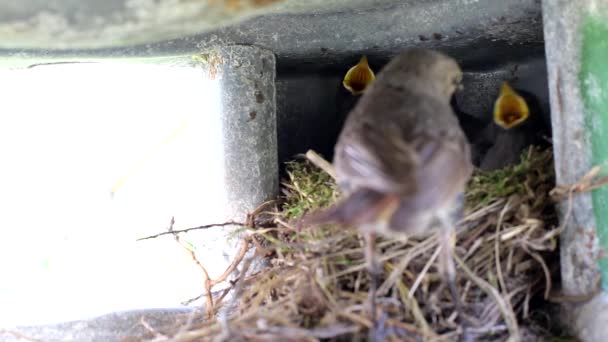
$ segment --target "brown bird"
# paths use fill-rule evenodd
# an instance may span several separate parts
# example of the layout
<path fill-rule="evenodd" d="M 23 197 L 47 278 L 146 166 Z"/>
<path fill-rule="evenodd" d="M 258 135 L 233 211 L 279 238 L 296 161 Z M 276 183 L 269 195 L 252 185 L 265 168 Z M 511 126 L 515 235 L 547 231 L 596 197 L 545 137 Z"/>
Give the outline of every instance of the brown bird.
<path fill-rule="evenodd" d="M 410 49 L 399 55 L 386 65 L 367 88 L 347 119 L 335 147 L 334 162 L 338 185 L 346 198 L 326 211 L 312 214 L 303 220 L 308 224 L 335 223 L 357 226 L 366 238 L 366 256 L 371 277 L 370 302 L 375 323 L 375 293 L 379 267 L 375 259 L 375 234 L 412 236 L 419 237 L 431 234 L 439 229 L 442 254 L 440 265 L 458 309 L 460 304 L 454 283 L 455 271 L 453 259 L 454 214 L 461 208 L 463 190 L 472 172 L 469 144 L 450 105 L 450 99 L 462 80 L 462 71 L 453 59 L 439 52 L 421 49 Z"/>

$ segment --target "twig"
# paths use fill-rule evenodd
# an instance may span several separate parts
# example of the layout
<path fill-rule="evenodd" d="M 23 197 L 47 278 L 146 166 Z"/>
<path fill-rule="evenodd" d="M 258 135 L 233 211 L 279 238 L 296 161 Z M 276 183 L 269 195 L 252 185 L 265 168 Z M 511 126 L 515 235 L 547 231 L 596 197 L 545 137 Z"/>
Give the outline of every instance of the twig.
<path fill-rule="evenodd" d="M 244 227 L 248 225 L 245 223 L 233 221 L 226 221 L 228 222 L 221 223 L 204 225 L 190 228 L 168 231 L 156 234 L 141 238 L 140 238 L 135 241 L 139 241 L 156 238 L 165 235 L 174 235 L 191 231 L 208 229 L 218 227 L 232 226 L 230 225 Z"/>
<path fill-rule="evenodd" d="M 175 222 L 174 217 L 172 217 L 169 228 L 168 229 L 168 233 L 172 234 L 177 243 L 189 254 L 191 258 L 195 263 L 201 270 L 203 274 L 204 280 L 205 295 L 206 299 L 206 309 L 209 320 L 213 317 L 214 307 L 213 298 L 211 290 L 212 286 L 211 283 L 211 279 L 207 270 L 197 258 L 195 253 L 187 244 L 183 242 L 179 235 L 173 231 L 173 226 Z"/>
<path fill-rule="evenodd" d="M 470 327 L 467 329 L 469 333 L 479 335 L 494 335 L 505 331 L 509 329 L 504 325 L 495 325 L 497 326 L 487 327 L 479 327 L 481 328 L 474 327 Z"/>
<path fill-rule="evenodd" d="M 205 293 L 203 294 L 206 298 L 207 307 L 206 310 L 210 319 L 214 313 L 214 302 L 212 288 L 217 285 L 225 281 L 235 270 L 241 262 L 249 249 L 250 245 L 250 237 L 245 238 L 238 254 L 222 275 L 215 279 L 211 279 L 206 269 L 196 257 L 195 253 L 182 242 L 178 235 L 175 235 L 176 241 L 187 250 L 193 260 L 202 271 L 203 272 L 204 280 Z M 221 297 L 225 296 L 225 294 Z"/>
<path fill-rule="evenodd" d="M 595 190 L 608 184 L 608 176 L 603 176 L 598 178 L 594 180 L 601 170 L 599 166 L 594 167 L 586 174 L 573 184 L 567 185 L 556 186 L 550 193 L 553 198 L 558 201 L 562 200 L 568 197 L 573 194 L 583 193 Z"/>
<path fill-rule="evenodd" d="M 552 295 L 548 298 L 548 302 L 560 304 L 567 303 L 583 303 L 588 301 L 594 298 L 601 291 L 599 287 L 596 290 L 589 294 L 579 295 L 572 295 L 574 296 L 557 294 L 558 295 Z"/>
<path fill-rule="evenodd" d="M 196 265 L 200 268 L 203 273 L 205 290 L 205 297 L 207 297 L 207 313 L 209 318 L 213 317 L 213 296 L 211 293 L 211 278 L 209 277 L 209 273 L 203 264 L 199 261 L 194 252 L 186 243 L 184 243 L 177 233 L 173 230 L 173 226 L 175 223 L 175 217 L 171 217 L 171 222 L 167 230 L 167 234 L 173 234 L 173 237 L 178 244 L 188 253 Z"/>
<path fill-rule="evenodd" d="M 378 289 L 378 294 L 383 295 L 387 294 L 389 290 L 407 267 L 409 263 L 417 257 L 424 254 L 424 253 L 437 245 L 438 243 L 436 235 L 432 235 L 412 248 L 408 250 L 401 248 L 396 252 L 380 257 L 381 262 L 405 255 L 384 282 Z"/>
<path fill-rule="evenodd" d="M 236 308 L 237 301 L 240 297 L 242 290 L 246 280 L 245 277 L 249 269 L 252 262 L 256 256 L 255 252 L 254 255 L 250 257 L 245 260 L 241 274 L 234 282 L 232 288 L 227 290 L 218 301 L 219 302 L 223 301 L 224 297 L 228 294 L 228 291 L 232 289 L 234 293 L 227 309 L 220 313 L 219 322 L 221 329 L 220 335 L 215 341 L 229 341 L 232 333 L 232 330 L 230 326 L 230 318 L 228 312 L 231 309 Z"/>
<path fill-rule="evenodd" d="M 146 317 L 141 317 L 140 320 L 140 324 L 149 332 L 155 336 L 155 338 L 163 338 L 167 339 L 168 337 L 163 334 L 160 333 L 149 324 L 145 318 Z"/>
<path fill-rule="evenodd" d="M 436 337 L 425 318 L 423 313 L 416 299 L 411 297 L 411 292 L 407 288 L 405 284 L 398 278 L 396 285 L 400 296 L 403 303 L 409 303 L 408 307 L 412 313 L 414 319 L 420 326 L 422 330 L 422 334 L 428 337 Z"/>
<path fill-rule="evenodd" d="M 29 69 L 40 66 L 58 65 L 67 64 L 84 64 L 97 63 L 93 61 L 61 61 L 59 62 L 49 62 L 37 63 L 28 65 L 25 69 Z"/>
<path fill-rule="evenodd" d="M 207 294 L 203 293 L 192 298 L 182 301 L 184 302 L 179 303 L 184 306 L 187 306 L 198 300 L 202 298 Z M 225 297 L 225 292 L 232 289 L 232 286 L 219 290 L 212 291 L 212 295 L 215 297 L 220 297 L 221 299 L 224 295 Z M 234 280 L 230 282 L 232 282 L 236 283 L 236 281 Z M 238 279 L 238 278 L 239 277 L 235 278 Z"/>
<path fill-rule="evenodd" d="M 319 168 L 324 171 L 329 175 L 335 180 L 337 179 L 335 169 L 331 163 L 330 163 L 321 156 L 318 154 L 313 150 L 308 150 L 305 156 L 312 163 Z"/>
<path fill-rule="evenodd" d="M 411 287 L 409 295 L 409 298 L 412 299 L 417 289 L 420 284 L 433 263 L 438 256 L 440 252 L 442 246 L 438 246 L 435 251 L 431 257 L 425 265 L 417 277 L 415 281 Z"/>
<path fill-rule="evenodd" d="M 455 260 L 470 279 L 474 283 L 481 289 L 494 299 L 497 304 L 499 309 L 505 320 L 511 338 L 519 342 L 520 338 L 517 320 L 515 314 L 510 306 L 495 288 L 483 279 L 474 274 L 466 264 L 456 255 L 454 255 Z"/>
<path fill-rule="evenodd" d="M 505 215 L 511 206 L 511 199 L 509 199 L 500 214 L 496 227 L 494 246 L 495 258 L 495 263 L 497 275 L 502 292 L 505 294 L 507 293 L 508 289 L 507 290 L 502 270 L 500 256 L 500 239 L 501 227 L 503 223 Z"/>
<path fill-rule="evenodd" d="M 546 284 L 544 294 L 544 299 L 547 300 L 549 298 L 552 286 L 551 274 L 547 265 L 543 259 L 537 252 L 529 251 L 528 248 L 524 247 L 524 250 L 534 259 L 539 263 L 544 273 L 545 280 Z"/>
<path fill-rule="evenodd" d="M 295 327 L 277 327 L 269 326 L 262 329 L 257 329 L 252 332 L 258 338 L 263 330 L 271 334 L 280 335 L 276 337 L 282 337 L 288 340 L 295 340 L 299 341 L 308 338 L 308 340 L 325 339 L 330 339 L 339 336 L 357 332 L 359 329 L 356 325 L 334 324 L 334 325 L 325 327 L 306 329 Z"/>
<path fill-rule="evenodd" d="M 576 192 L 585 192 L 592 191 L 601 187 L 608 184 L 608 176 L 599 177 L 596 181 L 584 188 L 579 189 L 578 188 Z"/>
<path fill-rule="evenodd" d="M 250 245 L 250 237 L 246 237 L 243 242 L 238 254 L 229 266 L 224 272 L 224 273 L 214 280 L 212 280 L 210 284 L 212 287 L 226 280 L 231 273 L 235 270 L 243 259 L 249 249 Z"/>

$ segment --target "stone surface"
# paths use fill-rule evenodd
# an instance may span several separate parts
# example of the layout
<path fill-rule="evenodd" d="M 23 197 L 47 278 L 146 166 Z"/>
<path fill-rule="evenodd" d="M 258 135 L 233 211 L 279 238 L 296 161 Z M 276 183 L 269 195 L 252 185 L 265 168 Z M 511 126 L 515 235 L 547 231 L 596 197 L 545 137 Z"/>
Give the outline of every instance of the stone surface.
<path fill-rule="evenodd" d="M 63 40 L 60 33 L 38 37 L 34 31 L 29 37 L 0 32 L 0 55 L 17 59 L 63 59 L 91 57 L 142 57 L 198 53 L 205 48 L 217 45 L 250 44 L 269 49 L 277 55 L 279 69 L 306 70 L 341 68 L 344 63 L 355 63 L 363 53 L 369 55 L 371 63 L 383 64 L 400 50 L 409 46 L 417 46 L 441 49 L 456 57 L 467 67 L 500 63 L 542 53 L 542 24 L 539 0 L 505 0 L 501 1 L 455 0 L 424 1 L 420 0 L 358 0 L 308 1 L 290 0 L 275 12 L 253 17 L 236 25 L 209 28 L 206 22 L 197 18 L 190 21 L 179 17 L 178 12 L 197 13 L 181 6 L 203 6 L 204 1 L 181 1 L 170 9 L 175 16 L 169 18 L 179 24 L 174 28 L 159 21 L 151 21 L 146 28 L 126 24 L 124 28 L 130 33 L 122 37 L 119 28 L 115 29 L 119 33 L 99 34 L 93 38 L 86 38 L 88 30 L 79 30 Z M 115 10 L 120 12 L 120 4 L 125 0 L 113 0 Z M 83 9 L 94 5 L 92 0 L 83 2 Z M 190 24 L 208 27 L 196 29 L 189 28 Z M 13 6 L 11 1 L 4 0 L 0 4 Z M 140 1 L 151 7 L 151 1 Z M 166 0 L 158 4 L 174 2 Z M 84 24 L 96 22 L 84 20 Z M 168 31 L 164 35 L 158 31 Z"/>
<path fill-rule="evenodd" d="M 4 330 L 0 329 L 0 341 L 9 342 L 16 341 L 33 340 L 49 342 L 81 341 L 94 342 L 121 341 L 141 341 L 143 337 L 150 338 L 156 337 L 147 329 L 146 325 L 155 329 L 158 333 L 178 331 L 181 325 L 200 319 L 199 312 L 188 309 L 177 309 L 171 310 L 161 309 L 145 310 L 119 312 L 110 314 L 87 320 L 81 320 L 54 325 L 17 327 Z"/>
<path fill-rule="evenodd" d="M 209 63 L 216 63 L 221 85 L 221 99 L 227 193 L 232 213 L 247 213 L 252 211 L 263 202 L 274 199 L 278 191 L 278 177 L 275 74 L 276 64 L 274 55 L 271 51 L 252 46 L 226 46 L 213 50 L 209 54 Z"/>
<path fill-rule="evenodd" d="M 14 48 L 91 48 L 107 46 L 120 46 L 143 43 L 184 36 L 203 31 L 240 20 L 257 13 L 264 8 L 280 2 L 282 0 L 203 0 L 187 1 L 165 0 L 117 0 L 105 1 L 53 0 L 49 1 L 25 0 L 18 4 L 7 0 L 0 2 L 0 39 L 7 42 L 3 47 Z"/>
<path fill-rule="evenodd" d="M 581 71 L 589 67 L 583 57 L 583 19 L 586 15 L 593 14 L 602 6 L 607 9 L 608 2 L 601 0 L 589 0 L 573 2 L 565 0 L 543 1 L 544 26 L 546 43 L 547 63 L 552 114 L 554 150 L 556 169 L 557 183 L 561 185 L 573 184 L 586 174 L 595 164 L 594 159 L 604 159 L 606 151 L 598 150 L 594 151 L 594 130 L 606 128 L 587 124 L 594 121 L 593 115 L 602 115 L 606 113 L 594 113 L 585 107 L 584 99 L 588 94 L 581 86 L 593 75 L 593 70 Z M 561 236 L 560 250 L 561 254 L 561 275 L 563 291 L 568 295 L 587 296 L 597 292 L 600 277 L 598 261 L 602 256 L 597 237 L 601 231 L 597 226 L 599 222 L 594 214 L 593 193 L 584 193 L 573 198 L 571 208 L 565 200 L 560 206 L 560 218 L 562 222 L 566 221 L 565 229 Z M 600 292 L 589 302 L 575 306 L 565 305 L 565 320 L 582 341 L 598 342 L 608 340 L 608 302 L 606 292 Z M 594 47 L 602 48 L 601 42 L 591 41 Z"/>
<path fill-rule="evenodd" d="M 579 80 L 580 66 L 580 16 L 584 7 L 580 2 L 572 2 L 567 0 L 543 1 L 543 8 L 549 88 L 552 116 L 554 151 L 557 183 L 564 185 L 575 183 L 592 168 L 588 133 L 585 126 L 585 117 Z M 597 262 L 598 252 L 598 243 L 593 238 L 596 234 L 596 224 L 592 209 L 591 194 L 585 193 L 573 198 L 571 211 L 565 201 L 560 206 L 561 218 L 562 222 L 569 214 L 567 224 L 561 236 L 561 268 L 563 290 L 570 295 L 588 295 L 595 291 L 599 275 Z M 596 1 L 585 1 L 586 6 Z"/>
<path fill-rule="evenodd" d="M 573 310 L 574 315 L 572 316 L 573 320 L 570 322 L 581 341 L 588 342 L 603 342 L 608 341 L 608 294 L 602 293 L 597 295 L 590 301 Z"/>

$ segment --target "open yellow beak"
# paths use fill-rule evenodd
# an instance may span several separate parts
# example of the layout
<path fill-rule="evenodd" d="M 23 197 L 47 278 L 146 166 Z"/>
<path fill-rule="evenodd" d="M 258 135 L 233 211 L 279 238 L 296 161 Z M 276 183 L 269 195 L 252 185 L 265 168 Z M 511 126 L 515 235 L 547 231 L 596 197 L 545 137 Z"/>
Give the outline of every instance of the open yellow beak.
<path fill-rule="evenodd" d="M 503 82 L 501 86 L 499 95 L 495 102 L 494 109 L 494 122 L 505 129 L 510 129 L 517 126 L 526 120 L 529 116 L 529 107 L 525 100 L 511 88 L 507 82 Z"/>
<path fill-rule="evenodd" d="M 344 78 L 342 83 L 344 87 L 354 95 L 358 95 L 362 94 L 369 84 L 374 81 L 375 77 L 374 73 L 371 69 L 368 63 L 366 56 L 363 56 L 358 63 L 358 64 L 349 69 Z"/>

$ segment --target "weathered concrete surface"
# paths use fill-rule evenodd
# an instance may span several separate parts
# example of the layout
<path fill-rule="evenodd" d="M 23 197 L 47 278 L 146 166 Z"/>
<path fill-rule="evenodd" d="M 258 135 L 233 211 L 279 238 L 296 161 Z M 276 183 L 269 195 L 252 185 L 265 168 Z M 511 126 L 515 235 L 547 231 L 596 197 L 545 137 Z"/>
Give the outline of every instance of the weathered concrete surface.
<path fill-rule="evenodd" d="M 161 1 L 153 6 L 151 1 L 115 0 L 104 6 L 91 0 L 82 2 L 83 10 L 89 7 L 89 14 L 84 16 L 83 25 L 91 25 L 98 28 L 71 30 L 67 38 L 62 35 L 62 29 L 30 31 L 27 25 L 22 33 L 4 30 L 0 21 L 0 55 L 22 59 L 29 58 L 122 57 L 142 57 L 199 53 L 202 49 L 218 45 L 243 44 L 260 46 L 273 51 L 279 59 L 279 68 L 314 69 L 321 65 L 334 69 L 350 59 L 355 63 L 363 52 L 377 63 L 383 64 L 401 49 L 410 46 L 438 48 L 458 57 L 460 63 L 470 64 L 489 63 L 524 57 L 542 50 L 542 24 L 539 0 L 436 0 L 432 1 L 410 0 L 356 0 L 310 1 L 288 0 L 277 4 L 278 8 L 264 7 L 263 11 L 274 11 L 231 26 L 208 23 L 196 16 L 197 11 L 189 7 L 202 6 L 205 1 Z M 141 11 L 144 18 L 161 16 L 143 25 L 131 23 L 112 29 L 102 21 L 89 20 L 91 15 L 100 11 L 99 17 L 121 17 L 125 2 L 153 8 Z M 145 14 L 163 6 L 173 15 Z M 0 13 L 6 13 L 1 6 L 14 6 L 12 1 L 0 0 Z M 112 14 L 104 15 L 97 7 L 108 7 L 112 5 Z M 25 14 L 13 11 L 5 18 L 20 18 Z M 166 24 L 164 20 L 176 21 L 174 26 Z M 135 10 L 125 7 L 126 14 Z M 191 17 L 180 17 L 186 13 Z"/>
<path fill-rule="evenodd" d="M 177 309 L 173 310 L 159 309 L 157 310 L 146 310 L 115 313 L 87 320 L 68 322 L 56 325 L 28 327 L 18 327 L 0 330 L 0 341 L 6 342 L 19 341 L 35 341 L 56 342 L 77 341 L 96 342 L 119 341 L 140 341 L 144 338 L 154 338 L 155 336 L 147 329 L 146 325 L 152 328 L 159 334 L 165 333 L 172 337 L 181 327 L 189 322 L 196 322 L 201 319 L 201 312 L 188 309 Z"/>
<path fill-rule="evenodd" d="M 278 178 L 277 133 L 276 121 L 275 55 L 270 51 L 253 46 L 226 46 L 209 53 L 209 63 L 217 63 L 222 95 L 221 101 L 224 143 L 224 154 L 226 174 L 225 179 L 228 198 L 232 212 L 245 214 L 252 211 L 263 202 L 276 198 L 279 182 Z"/>
<path fill-rule="evenodd" d="M 567 0 L 543 1 L 547 64 L 552 115 L 554 152 L 557 184 L 565 185 L 575 183 L 591 169 L 591 152 L 588 133 L 585 126 L 585 115 L 579 79 L 580 67 L 580 18 L 583 7 L 581 3 Z M 587 193 L 573 197 L 571 212 L 565 202 L 560 207 L 562 221 L 566 218 L 566 214 L 570 213 L 568 222 L 561 236 L 561 266 L 563 290 L 570 295 L 588 295 L 594 293 L 599 275 L 597 262 L 598 254 L 598 242 L 593 238 L 596 234 L 596 224 L 592 209 L 591 195 Z"/>
<path fill-rule="evenodd" d="M 593 142 L 596 129 L 606 129 L 593 124 L 589 126 L 588 122 L 594 122 L 594 115 L 605 115 L 604 111 L 599 113 L 588 110 L 585 105 L 585 94 L 582 85 L 589 80 L 589 75 L 584 75 L 583 42 L 583 19 L 586 15 L 593 14 L 601 6 L 608 9 L 608 1 L 600 0 L 571 1 L 565 0 L 543 1 L 544 25 L 549 86 L 552 115 L 554 151 L 557 181 L 559 185 L 574 184 L 594 166 L 593 158 L 605 157 L 606 150 L 594 150 Z M 588 296 L 597 292 L 600 276 L 598 262 L 602 256 L 598 242 L 598 223 L 598 217 L 594 215 L 593 193 L 586 193 L 573 197 L 571 209 L 566 201 L 560 205 L 561 221 L 567 220 L 560 244 L 562 289 L 566 294 L 576 296 Z M 608 297 L 605 292 L 599 292 L 588 302 L 576 305 L 564 305 L 564 320 L 581 340 L 587 342 L 599 342 L 608 341 Z M 592 40 L 592 45 L 605 49 L 605 44 Z M 593 73 L 593 69 L 586 72 Z"/>
<path fill-rule="evenodd" d="M 108 1 L 52 0 L 48 1 L 26 0 L 18 2 L 6 0 L 0 2 L 0 40 L 6 43 L 1 45 L 6 48 L 90 48 L 106 46 L 122 46 L 132 44 L 138 44 L 179 37 L 200 32 L 241 20 L 258 12 L 262 9 L 281 2 L 281 0 L 198 0 L 190 1 L 168 0 L 114 0 Z"/>
<path fill-rule="evenodd" d="M 572 321 L 570 322 L 576 332 L 579 339 L 585 342 L 603 342 L 608 341 L 608 294 L 602 293 L 596 296 L 589 302 L 573 310 Z"/>
<path fill-rule="evenodd" d="M 276 198 L 278 194 L 279 174 L 276 117 L 275 82 L 276 66 L 274 53 L 258 47 L 232 45 L 212 49 L 200 54 L 192 56 L 191 60 L 200 67 L 200 72 L 206 73 L 209 78 L 218 80 L 220 87 L 220 139 L 215 146 L 223 161 L 224 166 L 214 166 L 223 168 L 223 184 L 226 207 L 225 219 L 244 222 L 248 214 L 265 202 Z M 199 247 L 196 254 L 199 260 L 214 260 L 210 267 L 216 271 L 211 276 L 216 277 L 224 271 L 238 254 L 242 241 L 234 236 L 234 230 L 242 227 L 227 226 L 219 229 L 196 231 L 188 233 L 189 241 Z M 257 260 L 252 267 L 253 271 L 262 266 L 263 260 Z M 217 291 L 227 286 L 227 281 L 218 285 L 212 290 Z M 205 111 L 206 105 L 201 103 L 201 115 L 213 115 Z M 210 194 L 201 191 L 200 197 L 209 198 Z M 223 256 L 224 262 L 216 262 L 219 256 Z M 236 273 L 227 278 L 232 280 Z M 201 146 L 202 151 L 209 148 Z M 201 173 L 200 177 L 208 176 Z"/>

